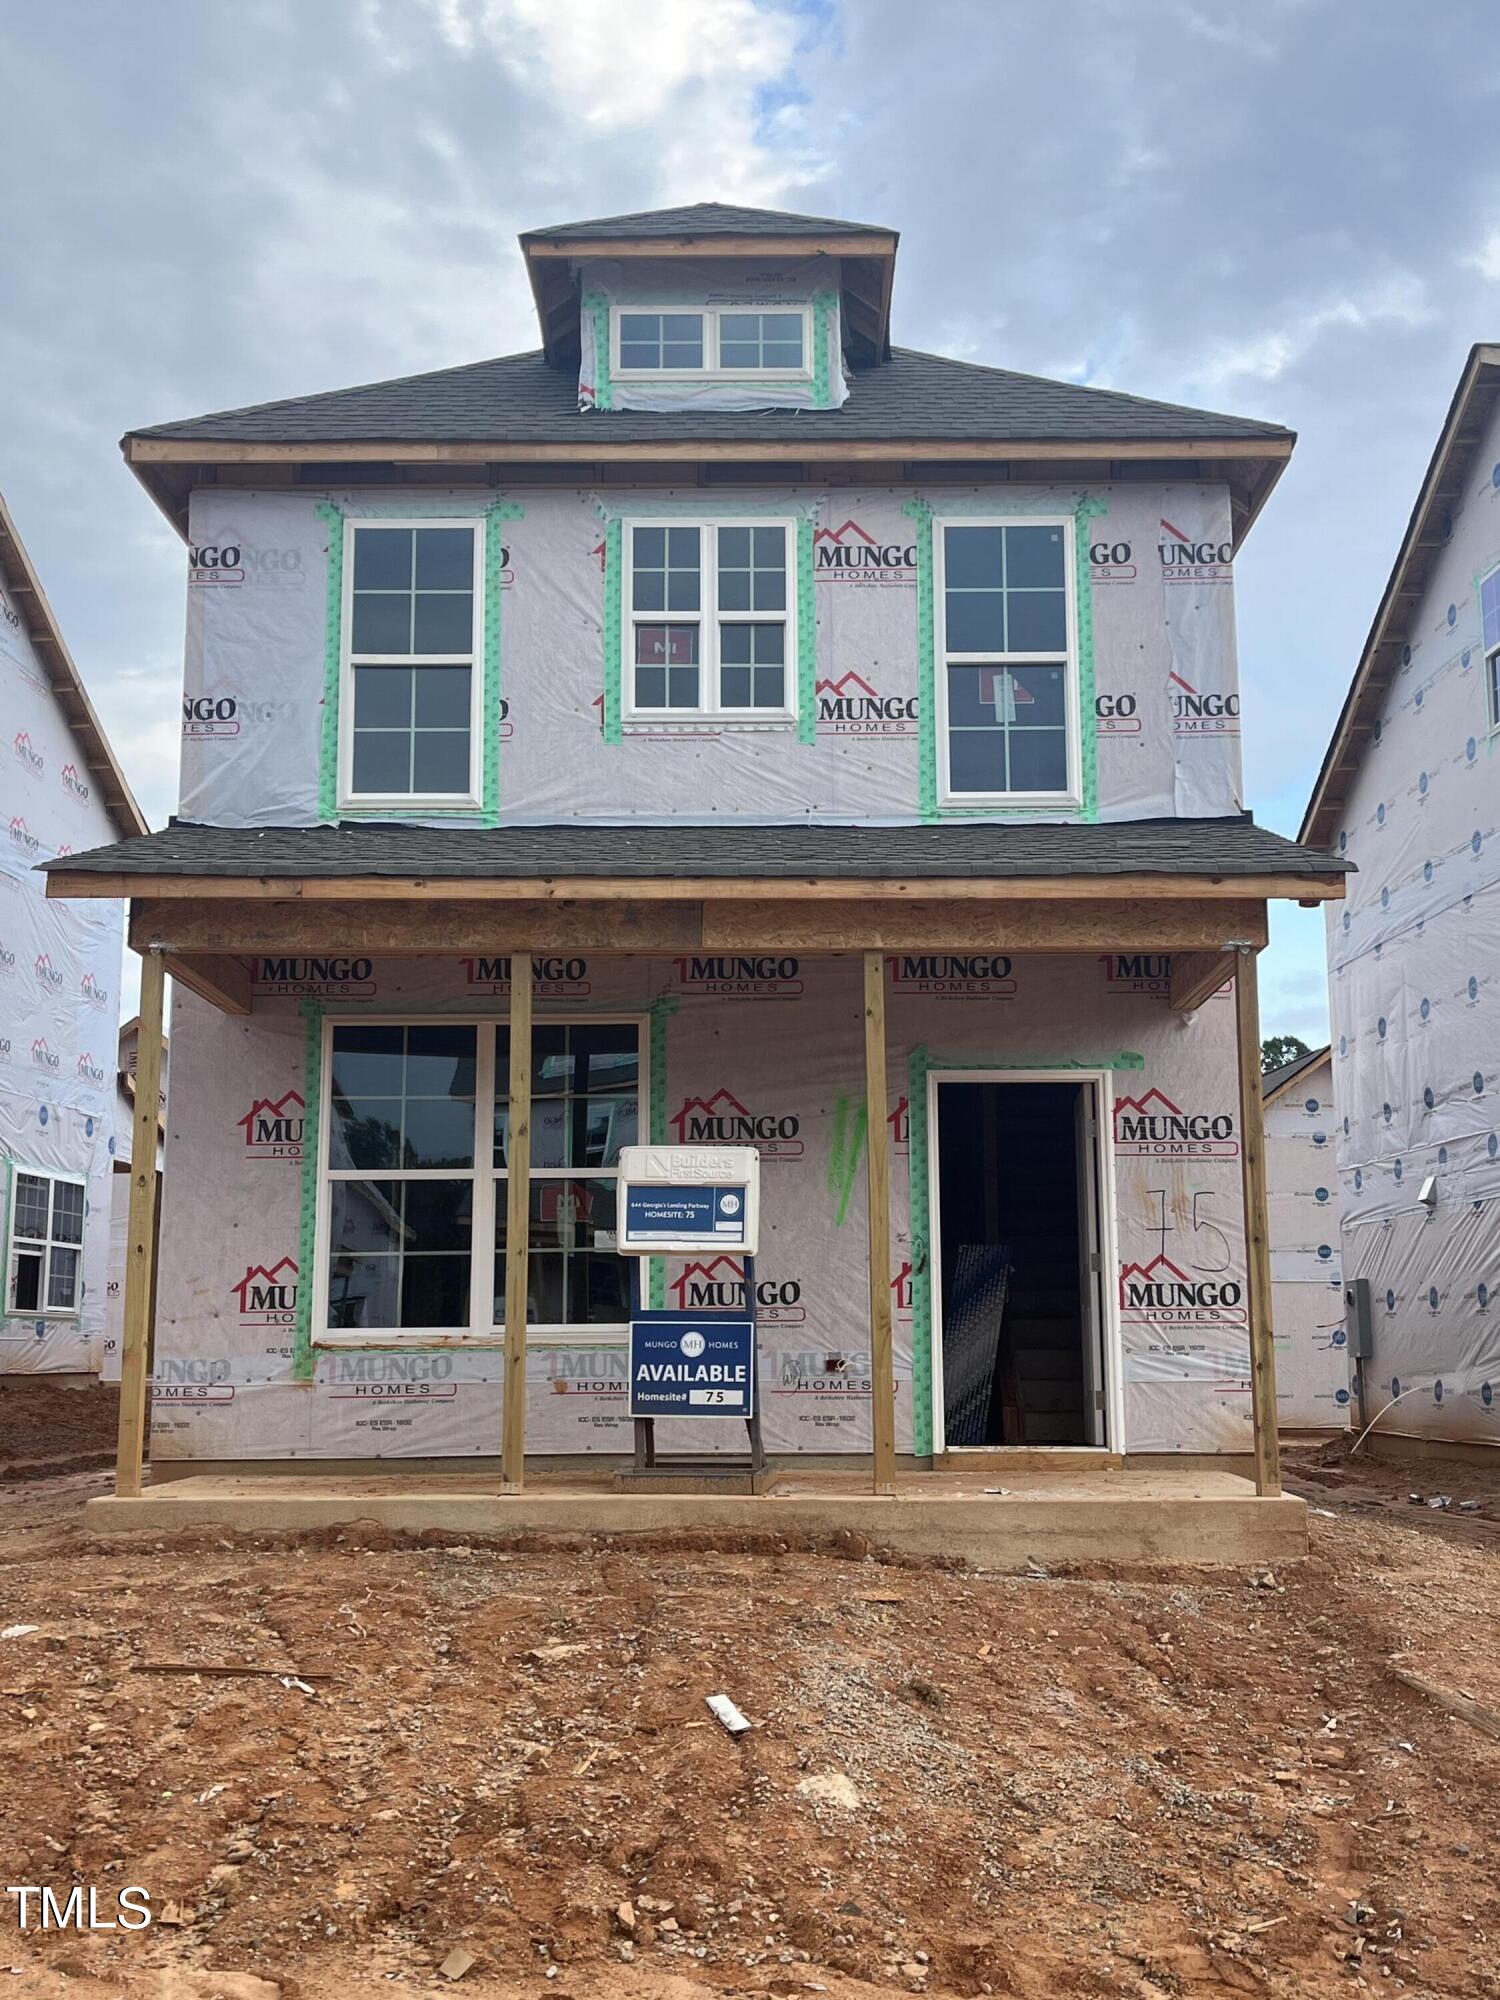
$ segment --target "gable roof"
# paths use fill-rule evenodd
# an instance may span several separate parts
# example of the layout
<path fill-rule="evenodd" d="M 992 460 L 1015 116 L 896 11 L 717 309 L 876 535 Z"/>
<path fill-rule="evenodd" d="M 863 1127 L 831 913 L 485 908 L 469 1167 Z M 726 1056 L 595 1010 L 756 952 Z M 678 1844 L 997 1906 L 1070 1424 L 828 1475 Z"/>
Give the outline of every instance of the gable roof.
<path fill-rule="evenodd" d="M 1329 1058 L 1331 1050 L 1328 1044 L 1305 1055 L 1297 1057 L 1263 1074 L 1261 1084 L 1263 1106 L 1269 1104 L 1297 1081 Z"/>
<path fill-rule="evenodd" d="M 1480 343 L 1471 348 L 1343 704 L 1306 809 L 1299 838 L 1322 848 L 1330 844 L 1349 788 L 1401 660 L 1411 618 L 1426 587 L 1430 571 L 1447 539 L 1443 516 L 1465 487 L 1474 452 L 1482 441 L 1500 395 L 1500 344 Z"/>
<path fill-rule="evenodd" d="M 533 237 L 554 240 L 635 240 L 707 236 L 760 236 L 773 237 L 838 235 L 881 237 L 896 235 L 894 230 L 878 225 L 713 202 L 702 202 L 678 207 L 630 213 L 539 228 L 522 233 L 522 244 Z"/>
<path fill-rule="evenodd" d="M 149 829 L 116 759 L 44 591 L 4 499 L 0 493 L 0 577 L 24 622 L 24 629 L 45 670 L 53 692 L 79 744 L 81 753 L 120 837 L 143 836 Z"/>
<path fill-rule="evenodd" d="M 853 371 L 853 392 L 842 408 L 826 410 L 579 411 L 575 382 L 535 351 L 352 388 L 233 409 L 128 432 L 126 449 L 136 440 L 274 444 L 479 443 L 495 446 L 572 445 L 582 459 L 606 454 L 611 446 L 686 445 L 726 441 L 805 448 L 809 456 L 826 456 L 851 443 L 899 446 L 896 456 L 920 456 L 923 444 L 1151 443 L 1166 450 L 1261 442 L 1283 456 L 1295 439 L 1291 430 L 1272 424 L 898 348 L 887 363 Z"/>

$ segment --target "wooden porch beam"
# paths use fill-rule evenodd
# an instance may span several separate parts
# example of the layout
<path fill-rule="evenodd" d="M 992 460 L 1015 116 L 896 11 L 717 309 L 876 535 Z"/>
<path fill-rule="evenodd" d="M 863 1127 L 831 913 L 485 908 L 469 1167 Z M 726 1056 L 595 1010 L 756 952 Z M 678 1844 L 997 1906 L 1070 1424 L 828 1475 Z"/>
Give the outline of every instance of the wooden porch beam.
<path fill-rule="evenodd" d="M 501 1478 L 501 1492 L 515 1494 L 523 1491 L 524 1477 L 529 1237 L 532 1036 L 532 982 L 529 976 L 512 977 L 509 1015 L 508 1127 L 506 1141 L 506 1241 Z M 476 1258 L 484 1253 L 484 1246 L 475 1245 Z"/>
<path fill-rule="evenodd" d="M 1261 1073 L 1257 959 L 1255 950 L 1246 946 L 1236 954 L 1235 997 L 1241 1136 L 1242 1183 L 1245 1218 L 1247 1301 L 1251 1371 L 1251 1397 L 1257 1493 L 1273 1496 L 1281 1492 Z"/>
<path fill-rule="evenodd" d="M 1171 953 L 1221 951 L 1230 940 L 1265 944 L 1267 933 L 1264 903 L 1215 901 L 986 903 L 744 902 L 637 906 L 448 902 L 434 898 L 425 903 L 139 902 L 133 905 L 129 937 L 136 950 L 154 946 L 189 960 L 198 954 L 276 958 L 339 955 L 404 956 L 489 956 L 548 951 L 653 953 L 722 952 L 964 951 L 1098 953 L 1140 950 Z"/>
<path fill-rule="evenodd" d="M 233 1015 L 248 1015 L 251 1011 L 251 977 L 249 967 L 238 957 L 195 954 L 190 956 L 168 955 L 165 968 L 173 979 L 222 1012 Z"/>
<path fill-rule="evenodd" d="M 895 1400 L 890 1262 L 889 1136 L 887 1117 L 887 1055 L 885 1021 L 885 964 L 878 950 L 864 953 L 864 1000 L 868 1253 L 872 1380 L 872 1457 L 873 1489 L 877 1495 L 895 1493 Z"/>
<path fill-rule="evenodd" d="M 1190 1011 L 1200 1006 L 1215 993 L 1233 976 L 1234 956 L 1224 950 L 1172 954 L 1170 970 L 1170 1006 L 1175 1011 Z"/>
<path fill-rule="evenodd" d="M 154 1309 L 158 1121 L 162 1057 L 165 969 L 162 952 L 151 950 L 143 955 L 133 1117 L 120 1389 L 118 1409 L 116 1492 L 121 1497 L 138 1497 L 142 1491 L 148 1367 Z"/>

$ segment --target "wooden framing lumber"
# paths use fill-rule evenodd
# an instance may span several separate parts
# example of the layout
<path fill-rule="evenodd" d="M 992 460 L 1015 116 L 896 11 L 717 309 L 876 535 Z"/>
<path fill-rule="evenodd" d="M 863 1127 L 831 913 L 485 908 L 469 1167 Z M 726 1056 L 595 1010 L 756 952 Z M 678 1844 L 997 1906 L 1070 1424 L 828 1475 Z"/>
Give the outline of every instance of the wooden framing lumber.
<path fill-rule="evenodd" d="M 501 1470 L 502 1492 L 518 1494 L 523 1489 L 524 1475 L 529 1236 L 532 1037 L 532 984 L 528 965 L 512 976 L 509 1015 L 508 1121 L 506 1143 L 506 1253 Z M 484 1245 L 474 1245 L 475 1257 L 488 1254 Z"/>
<path fill-rule="evenodd" d="M 1281 1490 L 1279 1459 L 1275 1361 L 1261 1077 L 1257 963 L 1255 950 L 1247 948 L 1236 953 L 1235 994 L 1243 1202 L 1245 1214 L 1246 1286 L 1251 1368 L 1251 1396 L 1257 1493 L 1276 1496 Z"/>
<path fill-rule="evenodd" d="M 1230 953 L 1223 951 L 1203 951 L 1173 954 L 1170 968 L 1170 1006 L 1175 1011 L 1190 1011 L 1200 1006 L 1223 986 L 1233 976 L 1234 960 Z"/>
<path fill-rule="evenodd" d="M 143 955 L 133 1118 L 120 1389 L 118 1411 L 116 1494 L 122 1497 L 138 1497 L 142 1490 L 148 1366 L 154 1308 L 158 1120 L 162 1058 L 165 969 L 163 954 L 152 949 Z"/>
<path fill-rule="evenodd" d="M 877 1495 L 895 1492 L 895 1398 L 890 1261 L 889 1168 L 889 1127 L 887 1121 L 887 1060 L 885 1018 L 885 965 L 879 951 L 866 951 L 863 960 L 869 1297 L 872 1375 L 872 1486 Z"/>
<path fill-rule="evenodd" d="M 192 956 L 170 955 L 167 960 L 167 971 L 175 980 L 223 1013 L 247 1016 L 252 1010 L 250 969 L 237 957 L 196 954 Z"/>
<path fill-rule="evenodd" d="M 432 898 L 424 902 L 135 902 L 131 912 L 129 940 L 136 949 L 159 947 L 190 966 L 203 956 L 223 967 L 225 955 L 275 958 L 336 955 L 494 955 L 548 950 L 656 953 L 775 950 L 800 952 L 973 950 L 1075 953 L 1115 951 L 1218 952 L 1228 941 L 1266 943 L 1266 906 L 1258 901 L 1013 902 L 868 903 L 851 901 L 676 902 L 653 905 L 500 903 Z"/>

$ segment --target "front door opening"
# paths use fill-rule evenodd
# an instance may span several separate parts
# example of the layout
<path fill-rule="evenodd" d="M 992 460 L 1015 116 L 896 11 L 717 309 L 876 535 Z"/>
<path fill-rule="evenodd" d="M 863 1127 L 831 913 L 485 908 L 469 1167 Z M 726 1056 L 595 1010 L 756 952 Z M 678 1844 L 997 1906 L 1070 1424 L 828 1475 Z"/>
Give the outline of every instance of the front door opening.
<path fill-rule="evenodd" d="M 946 1448 L 1101 1445 L 1104 1441 L 1099 1280 L 1095 1091 L 1091 1082 L 940 1081 L 936 1084 L 939 1271 Z"/>

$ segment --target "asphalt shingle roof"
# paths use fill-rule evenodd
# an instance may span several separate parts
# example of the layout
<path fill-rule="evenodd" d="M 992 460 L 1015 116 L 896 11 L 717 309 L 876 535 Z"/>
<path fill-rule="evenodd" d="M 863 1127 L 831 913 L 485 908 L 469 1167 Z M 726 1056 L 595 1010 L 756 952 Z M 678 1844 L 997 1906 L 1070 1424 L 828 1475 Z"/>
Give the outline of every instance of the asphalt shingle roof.
<path fill-rule="evenodd" d="M 1329 1045 L 1324 1045 L 1303 1056 L 1299 1056 L 1263 1074 L 1261 1081 L 1263 1099 L 1268 1099 L 1282 1088 L 1295 1080 L 1299 1075 L 1309 1071 L 1325 1060 L 1330 1054 Z"/>
<path fill-rule="evenodd" d="M 1288 440 L 1292 434 L 1280 426 L 897 348 L 882 365 L 852 371 L 852 394 L 838 410 L 579 412 L 575 376 L 548 364 L 538 350 L 411 377 L 225 411 L 136 431 L 135 437 L 245 443 L 449 442 L 650 444 L 707 441 L 806 443 L 811 454 L 852 442 L 1182 442 L 1235 439 Z"/>
<path fill-rule="evenodd" d="M 492 828 L 429 828 L 394 822 L 246 829 L 175 822 L 164 831 L 47 863 L 48 869 L 101 875 L 419 877 L 441 880 L 482 878 L 663 877 L 1005 878 L 1130 875 L 1191 876 L 1216 879 L 1275 874 L 1334 880 L 1349 871 L 1346 861 L 1301 847 L 1243 817 L 1065 824 L 964 822 L 945 825 L 861 826 L 736 824 L 647 826 L 579 822 Z"/>
<path fill-rule="evenodd" d="M 573 222 L 523 232 L 522 242 L 535 237 L 563 240 L 673 238 L 683 236 L 716 235 L 785 237 L 794 236 L 853 235 L 892 236 L 897 232 L 883 226 L 712 202 Z"/>

